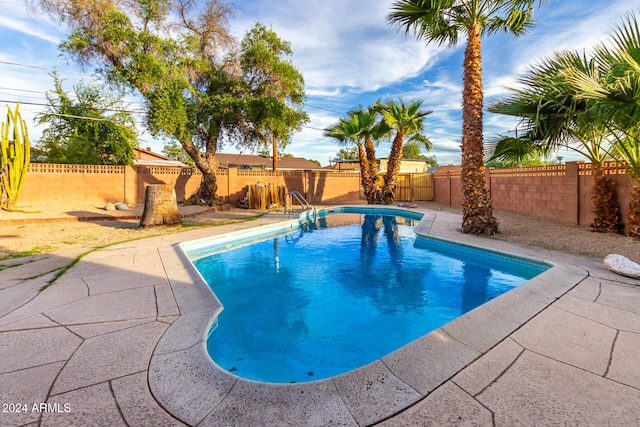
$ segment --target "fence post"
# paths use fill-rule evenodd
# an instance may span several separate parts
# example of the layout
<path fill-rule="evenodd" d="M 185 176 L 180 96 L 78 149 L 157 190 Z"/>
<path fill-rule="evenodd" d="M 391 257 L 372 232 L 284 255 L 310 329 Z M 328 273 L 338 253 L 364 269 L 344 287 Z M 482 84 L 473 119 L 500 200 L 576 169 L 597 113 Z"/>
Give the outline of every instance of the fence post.
<path fill-rule="evenodd" d="M 580 201 L 579 168 L 577 160 L 570 162 L 566 162 L 565 167 L 565 172 L 568 185 L 572 185 L 575 189 L 571 193 L 575 195 L 574 205 L 575 213 L 574 211 L 575 224 L 580 226 L 580 218 L 581 210 Z"/>
<path fill-rule="evenodd" d="M 491 168 L 485 168 L 485 182 L 487 194 L 488 198 L 491 199 Z"/>
<path fill-rule="evenodd" d="M 451 172 L 447 170 L 448 193 L 448 203 L 451 207 L 452 205 L 452 191 L 451 186 L 452 188 L 451 176 Z"/>

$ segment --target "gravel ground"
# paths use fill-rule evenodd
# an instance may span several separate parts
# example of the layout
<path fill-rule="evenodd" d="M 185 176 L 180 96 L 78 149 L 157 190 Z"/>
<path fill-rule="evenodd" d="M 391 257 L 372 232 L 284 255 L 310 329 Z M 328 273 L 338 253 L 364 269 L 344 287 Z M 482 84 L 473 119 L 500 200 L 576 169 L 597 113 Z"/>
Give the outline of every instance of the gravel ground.
<path fill-rule="evenodd" d="M 91 207 L 83 207 L 61 213 L 44 210 L 47 214 L 32 214 L 0 212 L 0 258 L 25 254 L 33 254 L 78 248 L 93 248 L 129 240 L 163 234 L 179 232 L 197 226 L 212 226 L 242 221 L 266 212 L 240 209 L 233 209 L 226 211 L 205 213 L 192 218 L 185 219 L 183 226 L 139 228 L 139 220 L 108 220 L 85 222 L 54 222 L 38 224 L 2 225 L 4 219 L 34 218 L 80 216 L 94 216 L 107 213 L 103 210 Z M 499 222 L 500 232 L 495 238 L 549 249 L 602 258 L 611 253 L 621 254 L 636 262 L 640 262 L 640 241 L 619 235 L 596 233 L 590 231 L 589 227 L 571 225 L 547 219 L 496 210 L 495 215 Z M 432 209 L 461 213 L 460 209 L 432 202 L 421 202 L 420 206 Z M 141 206 L 127 211 L 117 211 L 111 214 L 122 217 L 141 214 Z M 184 216 L 203 211 L 203 207 L 185 206 L 179 209 Z"/>
<path fill-rule="evenodd" d="M 108 215 L 124 218 L 115 220 L 75 221 L 67 221 L 70 216 L 89 216 L 93 217 L 107 214 L 103 209 L 82 207 L 84 208 L 60 213 L 54 210 L 49 210 L 48 218 L 62 219 L 62 222 L 50 222 L 15 225 L 3 225 L 2 220 L 17 220 L 26 218 L 32 221 L 48 217 L 43 213 L 29 214 L 14 212 L 0 212 L 0 258 L 14 257 L 80 248 L 95 248 L 126 241 L 165 234 L 176 233 L 198 227 L 213 226 L 245 221 L 253 217 L 264 214 L 264 211 L 238 209 L 216 212 L 210 212 L 190 218 L 185 218 L 182 225 L 139 228 L 140 219 L 125 219 L 132 216 L 141 215 L 142 207 L 134 207 L 126 211 L 112 211 Z M 206 208 L 195 206 L 181 206 L 180 211 L 183 216 L 202 212 Z M 68 214 L 75 211 L 73 215 Z"/>
<path fill-rule="evenodd" d="M 640 241 L 632 238 L 614 234 L 592 232 L 589 227 L 573 225 L 551 219 L 496 210 L 494 214 L 499 224 L 499 233 L 492 238 L 554 250 L 600 258 L 613 253 L 621 254 L 634 261 L 640 263 Z M 437 203 L 427 202 L 426 206 L 436 210 L 443 210 L 462 214 L 461 209 Z"/>

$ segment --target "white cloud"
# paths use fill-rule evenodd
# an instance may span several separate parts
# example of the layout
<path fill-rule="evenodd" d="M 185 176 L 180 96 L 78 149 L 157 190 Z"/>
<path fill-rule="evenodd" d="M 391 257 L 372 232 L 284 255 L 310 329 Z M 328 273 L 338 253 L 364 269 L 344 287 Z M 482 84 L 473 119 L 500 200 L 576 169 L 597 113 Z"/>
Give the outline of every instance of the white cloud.
<path fill-rule="evenodd" d="M 294 139 L 293 144 L 284 151 L 319 160 L 324 164 L 338 152 L 339 145 L 322 136 L 320 129 L 328 127 L 351 108 L 385 98 L 423 99 L 425 108 L 435 111 L 426 118 L 427 134 L 441 151 L 435 151 L 440 162 L 459 161 L 458 147 L 461 133 L 462 71 L 463 39 L 456 49 L 447 49 L 409 38 L 389 26 L 386 19 L 392 0 L 363 1 L 359 0 L 284 0 L 278 1 L 245 0 L 236 3 L 237 13 L 231 24 L 234 32 L 240 39 L 256 20 L 273 29 L 280 38 L 291 42 L 294 54 L 293 61 L 305 78 L 310 122 Z M 518 76 L 531 64 L 558 49 L 583 49 L 603 40 L 615 21 L 634 6 L 629 0 L 614 0 L 606 2 L 588 2 L 584 0 L 551 1 L 536 13 L 538 25 L 529 35 L 517 39 L 507 36 L 494 35 L 483 40 L 483 71 L 486 103 L 509 95 L 508 87 L 514 87 Z M 0 61 L 18 63 L 46 68 L 74 69 L 74 64 L 66 65 L 59 57 L 57 45 L 64 36 L 63 29 L 34 14 L 28 14 L 24 6 L 3 5 L 3 13 L 0 17 L 0 34 L 10 35 L 0 47 Z M 36 90 L 43 93 L 53 87 L 47 70 L 18 67 L 0 63 L 1 86 L 17 89 Z M 485 113 L 485 137 L 514 129 L 517 119 Z M 61 72 L 70 87 L 81 76 Z M 42 107 L 23 105 L 25 115 L 33 114 Z M 162 142 L 150 141 L 145 143 L 158 151 L 162 149 Z M 378 148 L 381 156 L 389 149 L 387 144 Z M 41 131 L 36 127 L 33 131 L 34 138 Z"/>

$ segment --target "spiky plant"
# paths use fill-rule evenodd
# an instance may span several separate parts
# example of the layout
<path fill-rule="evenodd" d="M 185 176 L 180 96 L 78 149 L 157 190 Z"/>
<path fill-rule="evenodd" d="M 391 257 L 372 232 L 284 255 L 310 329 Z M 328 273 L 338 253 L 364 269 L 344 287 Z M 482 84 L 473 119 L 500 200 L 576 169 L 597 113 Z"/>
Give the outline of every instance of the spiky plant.
<path fill-rule="evenodd" d="M 2 192 L 2 200 L 0 206 L 6 210 L 11 210 L 15 208 L 19 194 L 22 188 L 27 173 L 27 169 L 30 162 L 30 145 L 26 123 L 21 117 L 18 104 L 13 113 L 7 105 L 7 118 L 6 122 L 2 122 L 0 129 L 0 169 Z"/>

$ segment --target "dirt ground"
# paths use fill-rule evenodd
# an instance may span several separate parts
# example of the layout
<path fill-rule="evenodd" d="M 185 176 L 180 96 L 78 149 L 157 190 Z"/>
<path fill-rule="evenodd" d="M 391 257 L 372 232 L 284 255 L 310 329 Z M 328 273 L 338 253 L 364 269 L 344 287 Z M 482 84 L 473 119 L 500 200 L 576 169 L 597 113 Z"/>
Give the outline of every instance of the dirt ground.
<path fill-rule="evenodd" d="M 123 218 L 116 220 L 29 223 L 18 225 L 7 225 L 5 220 L 27 218 L 33 221 L 42 218 L 67 218 L 71 216 L 94 216 L 107 215 L 104 210 L 92 207 L 83 207 L 64 211 L 46 208 L 37 214 L 0 212 L 0 258 L 11 257 L 78 248 L 94 248 L 120 242 L 162 234 L 179 232 L 197 227 L 213 226 L 247 220 L 267 212 L 234 208 L 230 210 L 215 212 L 206 212 L 190 218 L 185 218 L 182 226 L 139 228 L 139 219 L 126 219 L 141 214 L 141 208 L 134 207 L 126 211 L 117 211 L 108 213 Z M 640 241 L 619 235 L 590 232 L 589 227 L 577 226 L 547 219 L 496 210 L 495 215 L 499 222 L 500 232 L 495 238 L 549 249 L 602 258 L 611 253 L 621 254 L 636 262 L 640 262 Z M 420 207 L 461 213 L 460 209 L 432 202 L 421 202 Z M 201 207 L 184 206 L 179 208 L 183 215 L 195 215 L 205 209 Z"/>

